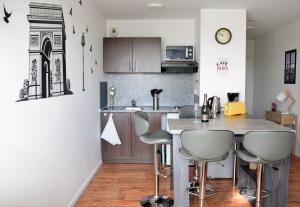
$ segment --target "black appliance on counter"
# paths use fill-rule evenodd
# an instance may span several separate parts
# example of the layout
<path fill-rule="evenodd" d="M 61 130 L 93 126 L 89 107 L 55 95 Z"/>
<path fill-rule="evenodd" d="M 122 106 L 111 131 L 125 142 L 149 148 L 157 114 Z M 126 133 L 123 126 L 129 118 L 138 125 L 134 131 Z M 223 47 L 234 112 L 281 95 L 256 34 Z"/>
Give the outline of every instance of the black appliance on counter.
<path fill-rule="evenodd" d="M 103 108 L 107 106 L 107 93 L 108 89 L 107 86 L 107 82 L 100 82 L 100 108 Z"/>
<path fill-rule="evenodd" d="M 161 72 L 164 73 L 197 73 L 198 71 L 198 63 L 194 61 L 188 61 L 184 62 L 180 61 L 164 61 L 166 62 L 162 62 L 161 67 Z"/>

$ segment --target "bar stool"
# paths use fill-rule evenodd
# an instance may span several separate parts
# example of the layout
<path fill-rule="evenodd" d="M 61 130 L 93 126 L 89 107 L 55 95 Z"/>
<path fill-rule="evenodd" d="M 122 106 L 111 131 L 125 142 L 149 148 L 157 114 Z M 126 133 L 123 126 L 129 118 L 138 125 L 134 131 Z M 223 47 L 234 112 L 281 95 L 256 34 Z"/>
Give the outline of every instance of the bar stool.
<path fill-rule="evenodd" d="M 140 111 L 138 111 L 134 113 L 134 121 L 135 129 L 136 133 L 142 142 L 149 144 L 154 145 L 154 162 L 155 184 L 155 194 L 150 196 L 147 196 L 140 201 L 141 205 L 146 207 L 159 206 L 161 205 L 166 206 L 172 206 L 173 204 L 173 199 L 172 199 L 165 195 L 159 195 L 159 177 L 168 178 L 169 176 L 164 175 L 160 173 L 158 169 L 159 167 L 157 155 L 158 149 L 158 145 L 165 144 L 171 144 L 172 142 L 172 135 L 167 132 L 168 131 L 162 130 L 158 130 L 154 132 L 149 132 L 148 114 L 144 112 Z"/>
<path fill-rule="evenodd" d="M 263 167 L 265 163 L 270 165 L 275 164 L 279 164 L 285 162 L 289 157 L 292 150 L 293 142 L 294 144 L 295 135 L 293 132 L 281 131 L 251 131 L 244 135 L 243 145 L 246 150 L 237 150 L 237 156 L 243 160 L 247 162 L 252 162 L 257 164 L 257 169 L 256 192 L 256 207 L 262 207 L 262 177 Z"/>
<path fill-rule="evenodd" d="M 225 130 L 186 130 L 181 133 L 181 142 L 182 146 L 179 150 L 183 157 L 187 158 L 186 159 L 200 163 L 199 167 L 200 175 L 200 207 L 204 207 L 205 203 L 206 186 L 206 182 L 207 162 L 217 162 L 226 159 L 227 156 L 231 148 L 233 143 L 233 139 L 234 135 L 233 132 Z"/>
<path fill-rule="evenodd" d="M 199 170 L 198 172 L 199 166 L 199 162 L 195 161 L 193 161 L 194 169 L 194 173 L 193 180 L 190 181 L 189 184 L 188 192 L 193 195 L 196 195 L 196 197 L 199 193 Z M 186 105 L 179 108 L 179 118 L 182 119 L 186 119 L 195 118 L 194 107 L 193 105 Z M 214 191 L 210 186 L 205 187 L 211 192 L 211 194 L 215 193 L 215 189 Z M 197 113 L 197 118 L 201 118 L 201 113 Z M 200 112 L 200 109 L 199 110 Z"/>

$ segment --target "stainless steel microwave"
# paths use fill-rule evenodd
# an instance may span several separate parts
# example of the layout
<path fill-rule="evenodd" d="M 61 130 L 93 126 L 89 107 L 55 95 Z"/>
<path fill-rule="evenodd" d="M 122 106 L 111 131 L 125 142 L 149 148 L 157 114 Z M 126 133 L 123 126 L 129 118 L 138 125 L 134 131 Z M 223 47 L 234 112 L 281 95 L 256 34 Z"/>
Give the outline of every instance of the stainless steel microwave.
<path fill-rule="evenodd" d="M 166 46 L 166 50 L 165 53 L 166 57 L 165 60 L 168 61 L 194 61 L 194 47 L 192 46 Z"/>

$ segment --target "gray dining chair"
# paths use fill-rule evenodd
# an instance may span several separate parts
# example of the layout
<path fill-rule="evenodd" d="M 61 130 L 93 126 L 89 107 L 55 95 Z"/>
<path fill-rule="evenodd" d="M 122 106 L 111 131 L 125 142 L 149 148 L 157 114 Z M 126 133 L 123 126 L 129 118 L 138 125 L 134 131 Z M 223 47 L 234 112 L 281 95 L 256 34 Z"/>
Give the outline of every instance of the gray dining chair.
<path fill-rule="evenodd" d="M 229 152 L 232 147 L 234 135 L 232 131 L 222 130 L 186 130 L 182 132 L 180 137 L 182 146 L 179 150 L 183 157 L 191 161 L 199 163 L 200 179 L 200 191 L 199 195 L 200 199 L 200 207 L 204 207 L 205 199 L 206 192 L 207 162 L 217 162 L 226 159 Z"/>
<path fill-rule="evenodd" d="M 167 132 L 168 131 L 162 130 L 157 130 L 153 132 L 150 132 L 149 129 L 148 114 L 144 112 L 140 111 L 138 111 L 134 113 L 134 122 L 135 130 L 137 135 L 140 139 L 143 142 L 147 144 L 154 145 L 154 163 L 155 185 L 155 190 L 154 195 L 147 196 L 141 200 L 141 205 L 149 207 L 153 206 L 157 206 L 157 203 L 161 203 L 162 205 L 166 204 L 169 206 L 173 205 L 173 199 L 172 199 L 165 195 L 160 195 L 159 190 L 159 177 L 168 178 L 169 176 L 164 175 L 159 171 L 159 167 L 157 154 L 158 150 L 158 145 L 167 144 L 172 144 L 172 135 Z"/>
<path fill-rule="evenodd" d="M 256 192 L 256 207 L 262 207 L 262 178 L 263 168 L 266 163 L 270 165 L 275 164 L 280 164 L 287 161 L 291 153 L 295 138 L 295 133 L 291 132 L 283 131 L 251 131 L 244 135 L 243 144 L 244 149 L 237 150 L 237 156 L 241 159 L 247 162 L 257 163 L 257 169 Z"/>

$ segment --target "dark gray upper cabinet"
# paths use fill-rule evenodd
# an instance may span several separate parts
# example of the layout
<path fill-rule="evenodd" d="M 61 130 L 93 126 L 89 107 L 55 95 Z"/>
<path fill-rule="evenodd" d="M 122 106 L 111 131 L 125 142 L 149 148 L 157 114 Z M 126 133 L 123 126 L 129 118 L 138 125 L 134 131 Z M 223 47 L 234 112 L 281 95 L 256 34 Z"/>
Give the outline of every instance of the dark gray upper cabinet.
<path fill-rule="evenodd" d="M 147 37 L 127 38 L 122 38 L 104 38 L 103 48 L 104 62 L 103 68 L 104 72 L 111 73 L 156 73 L 161 72 L 161 37 Z"/>
<path fill-rule="evenodd" d="M 133 38 L 133 72 L 161 72 L 161 38 Z"/>
<path fill-rule="evenodd" d="M 104 38 L 103 45 L 103 68 L 104 72 L 110 72 L 114 73 L 123 72 L 131 72 L 132 70 L 132 38 Z"/>

